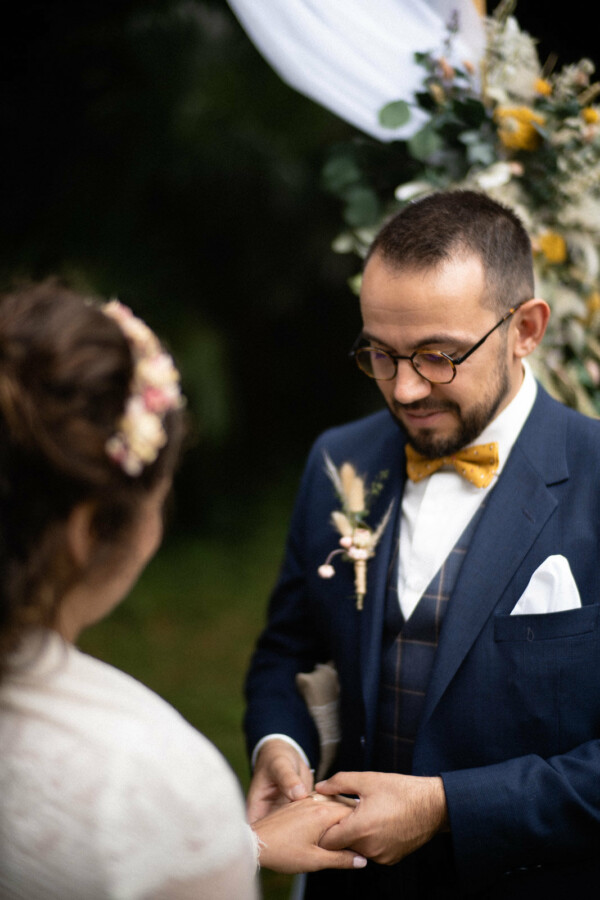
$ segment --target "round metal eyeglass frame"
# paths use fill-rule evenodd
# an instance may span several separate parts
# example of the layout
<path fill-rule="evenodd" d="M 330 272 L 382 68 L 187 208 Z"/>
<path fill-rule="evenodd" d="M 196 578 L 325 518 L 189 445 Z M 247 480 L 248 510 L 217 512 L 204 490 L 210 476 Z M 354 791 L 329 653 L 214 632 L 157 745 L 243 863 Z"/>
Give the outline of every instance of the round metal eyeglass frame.
<path fill-rule="evenodd" d="M 368 346 L 360 347 L 356 346 L 362 338 L 359 336 L 348 356 L 354 358 L 360 370 L 369 377 L 376 380 L 391 381 L 397 376 L 398 360 L 408 360 L 416 372 L 423 378 L 433 384 L 447 384 L 453 381 L 457 373 L 456 367 L 462 363 L 476 351 L 487 339 L 490 335 L 513 315 L 527 301 L 525 300 L 515 305 L 474 345 L 460 357 L 454 358 L 442 351 L 428 350 L 416 350 L 409 356 L 392 353 L 377 347 Z M 375 352 L 386 357 L 392 362 L 394 367 L 393 372 L 389 377 L 383 378 L 376 376 L 361 364 L 360 358 L 364 351 Z M 437 380 L 424 375 L 415 361 L 421 358 L 431 363 L 434 359 L 450 363 L 450 377 L 443 380 Z"/>

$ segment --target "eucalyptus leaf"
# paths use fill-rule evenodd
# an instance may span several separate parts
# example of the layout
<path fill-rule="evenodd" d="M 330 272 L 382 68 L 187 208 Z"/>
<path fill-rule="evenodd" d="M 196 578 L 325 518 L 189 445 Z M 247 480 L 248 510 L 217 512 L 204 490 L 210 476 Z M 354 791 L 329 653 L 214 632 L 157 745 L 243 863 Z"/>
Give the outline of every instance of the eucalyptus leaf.
<path fill-rule="evenodd" d="M 456 115 L 463 121 L 473 127 L 478 127 L 484 122 L 487 117 L 487 112 L 483 103 L 478 99 L 467 97 L 467 98 L 453 101 L 453 108 Z"/>
<path fill-rule="evenodd" d="M 358 273 L 348 279 L 348 284 L 352 293 L 359 297 L 362 283 L 362 273 Z"/>
<path fill-rule="evenodd" d="M 577 99 L 573 99 L 569 101 L 564 103 L 562 107 L 561 111 L 564 117 L 576 117 L 580 114 L 581 110 L 580 104 Z"/>
<path fill-rule="evenodd" d="M 343 232 L 334 239 L 332 243 L 332 249 L 335 253 L 344 254 L 354 252 L 356 248 L 356 243 L 351 232 Z"/>
<path fill-rule="evenodd" d="M 322 171 L 322 180 L 325 188 L 334 194 L 338 194 L 351 185 L 360 181 L 362 174 L 360 169 L 354 159 L 347 155 L 332 156 L 325 164 Z"/>
<path fill-rule="evenodd" d="M 369 188 L 362 186 L 357 186 L 348 190 L 345 194 L 346 205 L 344 211 L 344 219 L 351 226 L 357 228 L 370 226 L 378 223 L 381 215 L 381 208 L 379 200 L 375 192 Z"/>
<path fill-rule="evenodd" d="M 466 145 L 471 145 L 476 144 L 481 142 L 481 135 L 480 131 L 476 130 L 468 130 L 462 132 L 459 136 L 459 140 Z"/>
<path fill-rule="evenodd" d="M 435 154 L 441 151 L 444 145 L 442 140 L 435 130 L 431 125 L 427 124 L 408 140 L 409 151 L 414 158 L 422 162 L 426 161 Z"/>
<path fill-rule="evenodd" d="M 479 164 L 486 167 L 490 166 L 497 161 L 497 155 L 494 148 L 488 142 L 473 142 L 467 146 L 467 159 L 470 165 Z"/>
<path fill-rule="evenodd" d="M 406 124 L 410 118 L 410 106 L 403 100 L 398 100 L 387 104 L 379 111 L 379 121 L 382 126 L 387 128 L 394 129 L 398 128 Z"/>

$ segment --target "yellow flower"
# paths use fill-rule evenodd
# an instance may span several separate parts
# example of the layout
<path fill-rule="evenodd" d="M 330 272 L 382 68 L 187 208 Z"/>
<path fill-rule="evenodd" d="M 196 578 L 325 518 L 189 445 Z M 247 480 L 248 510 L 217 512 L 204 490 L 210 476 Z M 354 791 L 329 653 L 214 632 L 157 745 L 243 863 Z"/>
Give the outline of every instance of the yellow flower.
<path fill-rule="evenodd" d="M 543 96 L 550 96 L 552 92 L 552 87 L 549 81 L 545 79 L 541 78 L 537 78 L 534 84 L 534 88 L 537 93 Z"/>
<path fill-rule="evenodd" d="M 600 291 L 594 289 L 588 296 L 586 300 L 587 311 L 588 313 L 588 318 L 590 318 L 600 311 Z"/>
<path fill-rule="evenodd" d="M 585 107 L 581 113 L 584 120 L 587 124 L 597 124 L 600 120 L 600 114 L 596 108 L 592 107 Z"/>
<path fill-rule="evenodd" d="M 507 149 L 533 151 L 539 146 L 540 136 L 533 123 L 540 125 L 544 124 L 546 118 L 527 107 L 499 107 L 494 114 L 499 124 L 498 134 L 501 141 Z"/>
<path fill-rule="evenodd" d="M 567 246 L 563 237 L 558 233 L 551 231 L 547 231 L 537 237 L 536 243 L 536 247 L 545 257 L 550 264 L 560 264 L 566 261 L 567 255 Z"/>

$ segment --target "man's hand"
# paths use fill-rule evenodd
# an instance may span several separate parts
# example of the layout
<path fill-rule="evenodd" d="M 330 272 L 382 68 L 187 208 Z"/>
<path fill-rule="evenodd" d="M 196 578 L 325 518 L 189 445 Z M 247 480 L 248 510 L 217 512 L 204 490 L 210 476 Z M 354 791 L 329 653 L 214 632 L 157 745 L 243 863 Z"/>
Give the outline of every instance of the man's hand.
<path fill-rule="evenodd" d="M 268 740 L 261 748 L 255 764 L 254 773 L 248 792 L 247 803 L 248 818 L 250 823 L 262 818 L 285 803 L 306 798 L 313 788 L 313 774 L 295 749 L 288 743 L 279 739 Z"/>
<path fill-rule="evenodd" d="M 292 873 L 315 871 L 326 868 L 363 868 L 367 860 L 353 851 L 345 850 L 327 851 L 318 844 L 329 828 L 350 813 L 350 808 L 344 803 L 317 794 L 293 803 L 288 803 L 252 825 L 260 840 L 260 865 L 279 872 Z"/>
<path fill-rule="evenodd" d="M 448 824 L 447 806 L 442 779 L 438 777 L 423 777 L 366 772 L 362 773 L 339 773 L 327 780 L 316 785 L 316 791 L 327 795 L 342 794 L 358 795 L 360 800 L 350 815 L 329 829 L 321 841 L 321 846 L 329 851 L 348 847 L 381 864 L 392 865 L 427 842 L 439 831 L 447 830 Z"/>

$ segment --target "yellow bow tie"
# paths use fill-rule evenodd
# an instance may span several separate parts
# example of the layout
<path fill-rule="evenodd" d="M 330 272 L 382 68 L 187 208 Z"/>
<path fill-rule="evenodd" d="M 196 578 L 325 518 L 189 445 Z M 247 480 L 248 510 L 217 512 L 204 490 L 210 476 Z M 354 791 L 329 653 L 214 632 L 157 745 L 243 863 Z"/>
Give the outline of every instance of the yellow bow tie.
<path fill-rule="evenodd" d="M 430 459 L 421 455 L 408 443 L 406 447 L 407 467 L 407 475 L 413 481 L 417 482 L 430 475 L 445 464 L 454 466 L 457 472 L 477 487 L 487 487 L 491 482 L 499 463 L 497 442 L 469 447 L 454 454 L 434 459 Z"/>

